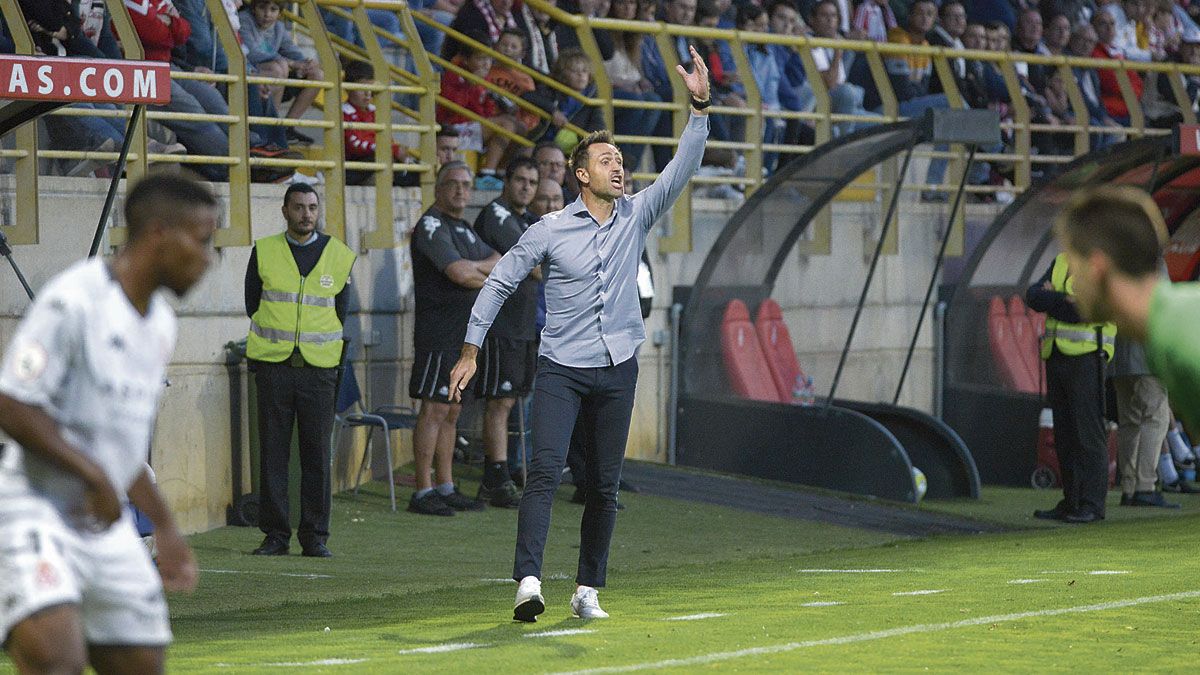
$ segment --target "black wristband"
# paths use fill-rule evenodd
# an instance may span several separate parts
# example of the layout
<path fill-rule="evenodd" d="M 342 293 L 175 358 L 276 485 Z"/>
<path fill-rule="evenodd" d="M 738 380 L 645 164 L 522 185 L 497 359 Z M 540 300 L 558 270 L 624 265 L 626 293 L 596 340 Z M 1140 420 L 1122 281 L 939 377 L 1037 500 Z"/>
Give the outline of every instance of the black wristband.
<path fill-rule="evenodd" d="M 702 101 L 699 100 L 693 96 L 691 99 L 691 106 L 696 110 L 703 110 L 711 106 L 712 102 L 711 97 L 709 99 Z"/>

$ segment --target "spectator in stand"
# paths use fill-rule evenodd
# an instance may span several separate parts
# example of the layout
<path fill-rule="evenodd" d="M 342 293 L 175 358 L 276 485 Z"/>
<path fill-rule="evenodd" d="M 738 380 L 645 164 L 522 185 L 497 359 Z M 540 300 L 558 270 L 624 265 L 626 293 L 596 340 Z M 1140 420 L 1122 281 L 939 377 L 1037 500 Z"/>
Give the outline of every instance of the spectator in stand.
<path fill-rule="evenodd" d="M 181 61 L 189 65 L 191 70 L 223 73 L 227 71 L 227 57 L 216 35 L 205 0 L 172 0 L 181 15 L 191 25 L 191 33 L 186 44 L 176 55 L 176 63 Z M 103 4 L 104 0 L 89 0 Z M 240 8 L 241 0 L 234 0 Z M 238 31 L 238 24 L 234 24 L 234 30 Z"/>
<path fill-rule="evenodd" d="M 1160 97 L 1164 100 L 1177 103 L 1169 78 L 1179 77 L 1187 96 L 1187 106 L 1194 111 L 1200 110 L 1200 75 L 1192 74 L 1176 74 L 1164 73 L 1159 76 L 1157 84 Z M 1200 31 L 1186 33 L 1181 36 L 1181 41 L 1176 58 L 1177 62 L 1195 66 L 1200 65 Z"/>
<path fill-rule="evenodd" d="M 779 91 L 781 76 L 779 65 L 775 57 L 766 45 L 746 42 L 744 47 L 752 75 L 759 92 L 762 110 L 766 112 L 777 112 L 781 110 Z M 764 33 L 768 32 L 768 14 L 760 7 L 751 3 L 739 6 L 737 15 L 738 29 L 743 32 Z M 777 144 L 781 139 L 785 121 L 777 117 L 763 116 L 763 144 Z M 778 153 L 774 152 L 763 152 L 763 171 L 770 173 L 774 171 Z"/>
<path fill-rule="evenodd" d="M 631 31 L 614 31 L 612 35 L 614 46 L 612 57 L 604 61 L 604 68 L 611 84 L 613 98 L 632 101 L 658 103 L 664 101 L 653 89 L 653 85 L 643 75 L 640 67 L 642 60 L 641 53 L 644 34 Z M 615 134 L 620 135 L 648 136 L 652 134 L 663 111 L 643 108 L 618 108 L 614 109 Z M 612 0 L 608 17 L 623 20 L 637 20 L 639 0 Z M 622 143 L 621 148 L 624 163 L 635 170 L 640 164 L 645 148 L 644 144 Z"/>
<path fill-rule="evenodd" d="M 513 94 L 513 98 L 523 98 L 537 89 L 530 75 L 495 59 L 486 79 L 500 88 Z M 505 29 L 495 46 L 495 50 L 509 59 L 519 64 L 523 63 L 526 49 L 527 34 L 517 29 Z M 511 109 L 521 127 L 526 130 L 536 129 L 542 120 L 534 113 L 516 106 L 510 99 Z"/>
<path fill-rule="evenodd" d="M 535 70 L 548 75 L 553 64 L 557 59 L 559 50 L 557 39 L 556 24 L 546 13 L 534 9 L 527 3 L 522 2 L 513 15 L 518 28 L 528 36 L 528 46 L 525 64 Z"/>
<path fill-rule="evenodd" d="M 359 46 L 363 46 L 363 38 L 352 20 L 338 15 L 327 9 L 319 9 L 328 31 L 334 35 Z M 402 25 L 398 14 L 392 10 L 380 9 L 366 9 L 367 15 L 372 26 L 377 27 L 392 35 L 403 36 Z M 380 44 L 386 47 L 391 43 L 384 41 Z"/>
<path fill-rule="evenodd" d="M 190 34 L 191 27 L 169 0 L 125 0 L 125 6 L 144 49 L 146 60 L 171 62 L 173 49 L 184 47 Z M 158 108 L 166 111 L 194 114 L 229 115 L 227 103 L 215 87 L 201 81 L 171 78 L 171 102 Z M 190 154 L 223 157 L 229 156 L 229 144 L 227 132 L 216 122 L 166 119 L 160 122 L 175 133 Z M 227 166 L 197 164 L 192 166 L 197 173 L 210 180 L 225 180 L 228 174 Z"/>
<path fill-rule="evenodd" d="M 470 37 L 475 37 L 481 34 L 487 36 L 486 44 L 491 45 L 496 43 L 505 29 L 518 29 L 517 24 L 512 13 L 514 0 L 466 0 L 449 27 Z M 470 46 L 454 39 L 444 41 L 442 48 L 442 57 L 451 61 L 457 56 L 467 57 L 466 51 L 470 50 Z"/>
<path fill-rule="evenodd" d="M 259 74 L 268 77 L 310 80 L 322 80 L 324 76 L 319 64 L 298 48 L 284 26 L 279 20 L 283 0 L 251 0 L 249 9 L 243 9 L 240 16 L 240 34 L 247 51 L 247 63 L 255 67 Z M 289 119 L 299 119 L 310 107 L 320 91 L 318 88 L 304 87 L 298 90 L 287 113 Z M 287 140 L 302 143 L 312 143 L 312 139 L 293 127 L 287 127 Z M 285 87 L 277 85 L 269 88 L 276 110 L 281 109 Z"/>
<path fill-rule="evenodd" d="M 574 201 L 578 193 L 567 183 L 566 156 L 563 150 L 557 145 L 551 142 L 543 142 L 535 146 L 532 157 L 538 166 L 541 181 L 550 180 L 561 187 L 563 203 Z"/>
<path fill-rule="evenodd" d="M 926 108 L 949 108 L 945 94 L 930 94 L 929 88 L 932 72 L 932 63 L 929 56 L 916 54 L 902 56 L 890 56 L 884 59 L 889 78 L 898 103 L 898 111 L 901 116 L 912 117 L 921 115 Z M 937 9 L 933 0 L 915 0 L 909 11 L 906 29 L 894 28 L 889 31 L 888 41 L 894 44 L 928 46 L 925 35 L 932 29 Z M 941 158 L 930 159 L 926 180 L 929 185 L 938 186 L 943 183 L 948 162 Z M 929 188 L 922 195 L 923 201 L 946 201 L 946 194 Z M 944 146 L 935 146 L 938 152 L 945 151 Z"/>
<path fill-rule="evenodd" d="M 710 84 L 712 88 L 714 104 L 739 108 L 747 106 L 745 89 L 741 81 L 731 49 L 727 41 L 716 39 L 695 38 L 692 42 L 710 70 Z M 713 137 L 720 140 L 741 140 L 745 138 L 745 118 L 741 116 L 728 116 L 712 114 L 710 118 Z M 721 18 L 716 0 L 697 0 L 693 20 L 698 27 L 716 28 Z M 690 53 L 685 46 L 680 58 L 691 59 Z M 676 10 L 682 13 L 682 5 L 677 5 Z M 682 61 L 686 68 L 689 61 Z"/>
<path fill-rule="evenodd" d="M 1095 0 L 1040 0 L 1037 5 L 1046 21 L 1047 34 L 1050 30 L 1050 19 L 1056 15 L 1064 15 L 1068 21 L 1068 32 L 1078 25 L 1089 22 L 1096 6 Z"/>
<path fill-rule="evenodd" d="M 460 138 L 457 132 L 453 127 L 445 126 L 438 131 L 435 138 L 435 148 L 437 164 L 438 168 L 455 161 L 461 161 L 459 149 Z"/>
<path fill-rule="evenodd" d="M 964 0 L 964 5 L 967 11 L 969 21 L 986 25 L 998 21 L 1002 23 L 1011 29 L 1016 23 L 1016 11 L 1031 3 L 1024 0 Z"/>
<path fill-rule="evenodd" d="M 539 141 L 553 141 L 565 152 L 575 147 L 580 139 L 578 134 L 565 128 L 568 123 L 577 127 L 586 133 L 605 129 L 602 111 L 596 106 L 584 105 L 580 99 L 555 90 L 551 91 L 541 90 L 535 99 L 541 107 L 552 115 L 549 126 L 540 136 Z M 583 97 L 595 98 L 596 88 L 591 76 L 592 62 L 578 47 L 563 49 L 553 69 L 551 77 Z"/>
<path fill-rule="evenodd" d="M 344 128 L 345 141 L 344 152 L 346 161 L 376 162 L 377 138 L 375 130 Z M 376 109 L 372 102 L 373 92 L 361 89 L 347 90 L 347 100 L 342 107 L 344 122 L 363 123 L 374 123 Z M 363 61 L 351 61 L 346 63 L 343 82 L 355 84 L 376 84 L 374 69 L 371 64 Z M 358 169 L 346 169 L 346 185 L 364 185 L 369 183 L 375 174 L 371 171 Z M 419 174 L 402 171 L 393 171 L 392 185 L 409 187 L 419 184 Z M 392 160 L 396 163 L 403 163 L 408 159 L 406 150 L 397 143 L 392 142 Z"/>
<path fill-rule="evenodd" d="M 1044 55 L 1050 55 L 1049 51 L 1042 42 L 1043 26 L 1041 14 L 1035 9 L 1025 9 L 1020 12 L 1012 42 L 1012 51 L 1029 54 Z M 1019 61 L 1014 63 L 1015 68 L 1020 77 L 1027 78 L 1034 91 L 1040 91 L 1044 88 L 1048 67 L 1040 64 L 1031 64 Z"/>
<path fill-rule="evenodd" d="M 1070 20 L 1066 14 L 1056 13 L 1044 17 L 1044 32 L 1042 42 L 1049 54 L 1056 56 L 1064 55 L 1069 43 L 1072 25 Z"/>
<path fill-rule="evenodd" d="M 783 109 L 792 112 L 811 112 L 815 106 L 815 95 L 807 78 L 802 57 L 795 47 L 788 45 L 768 45 L 780 69 L 779 100 Z M 801 36 L 805 27 L 795 6 L 790 0 L 775 0 L 766 6 L 771 34 Z M 789 119 L 784 122 L 782 142 L 788 145 L 812 145 L 815 141 L 815 132 L 810 124 L 798 119 Z M 795 158 L 794 153 L 780 156 L 778 168 Z"/>
<path fill-rule="evenodd" d="M 124 59 L 123 54 L 112 30 L 111 19 L 104 0 L 73 0 L 72 6 L 80 21 L 80 29 L 83 35 L 95 45 L 106 58 L 115 59 Z"/>
<path fill-rule="evenodd" d="M 1110 44 L 1121 51 L 1126 59 L 1143 62 L 1152 60 L 1152 55 L 1142 37 L 1146 35 L 1144 27 L 1150 16 L 1152 8 L 1146 0 L 1124 0 L 1124 4 L 1116 2 L 1104 6 L 1103 10 L 1114 18 L 1115 26 L 1115 34 Z M 1093 15 L 1093 26 L 1096 20 Z"/>
<path fill-rule="evenodd" d="M 830 97 L 831 111 L 835 114 L 872 115 L 863 106 L 864 89 L 848 81 L 847 74 L 856 54 L 844 50 L 825 47 L 817 47 L 812 50 L 813 59 Z M 837 28 L 839 21 L 836 0 L 820 0 L 813 7 L 810 23 L 816 37 L 827 38 L 839 38 Z M 863 122 L 838 122 L 833 125 L 834 134 L 840 136 L 854 131 Z"/>
<path fill-rule="evenodd" d="M 1074 76 L 1088 111 L 1090 126 L 1116 127 L 1120 124 L 1111 118 L 1101 96 L 1101 83 L 1097 71 L 1091 68 L 1073 67 Z M 1097 33 L 1093 26 L 1087 23 L 1074 27 L 1068 46 L 1068 55 L 1091 58 L 1097 45 Z M 1093 149 L 1105 147 L 1119 140 L 1118 136 L 1102 133 L 1092 133 L 1090 142 Z M 1108 13 L 1099 11 L 1098 15 Z"/>
<path fill-rule="evenodd" d="M 605 16 L 610 8 L 609 0 L 559 0 L 558 4 L 559 8 L 569 13 L 591 18 L 603 15 L 597 13 L 603 3 Z M 560 24 L 555 27 L 558 34 L 557 42 L 560 52 L 570 48 L 582 48 L 575 27 Z M 614 47 L 613 40 L 610 32 L 605 30 L 593 30 L 593 36 L 603 61 L 612 58 Z"/>
<path fill-rule="evenodd" d="M 11 54 L 15 53 L 15 44 L 9 32 L 8 27 L 2 16 L 0 16 L 0 54 Z"/>
<path fill-rule="evenodd" d="M 463 0 L 416 0 L 410 3 L 410 8 L 431 18 L 443 26 L 450 26 L 463 4 Z M 444 42 L 445 33 L 420 21 L 414 21 L 423 46 L 429 54 L 441 54 Z"/>
<path fill-rule="evenodd" d="M 437 109 L 437 119 L 440 124 L 454 126 L 461 136 L 469 136 L 463 148 L 483 152 L 479 174 L 475 183 L 475 190 L 501 190 L 504 182 L 497 176 L 497 169 L 509 148 L 510 140 L 507 136 L 464 115 L 440 105 Z M 511 133 L 521 134 L 525 133 L 513 115 L 501 111 L 498 101 L 501 97 L 493 96 L 484 85 L 475 83 L 448 68 L 441 75 L 441 93 L 445 98 Z M 473 48 L 456 56 L 453 63 L 481 79 L 486 78 L 493 65 L 493 58 L 479 48 Z M 482 45 L 490 45 L 486 33 L 467 34 Z"/>
<path fill-rule="evenodd" d="M 83 33 L 79 17 L 70 0 L 19 0 L 20 7 L 35 45 L 47 56 L 66 56 L 96 58 L 105 58 L 107 55 Z"/>
<path fill-rule="evenodd" d="M 962 50 L 964 46 L 961 39 L 967 25 L 966 12 L 961 0 L 945 0 L 940 6 L 938 12 L 938 20 L 933 29 L 927 36 L 929 43 L 933 46 L 945 47 L 951 50 Z M 961 58 L 955 58 L 950 60 L 956 82 L 961 82 L 966 75 L 966 60 Z M 930 93 L 937 93 L 944 92 L 944 87 L 936 70 L 930 85 Z"/>
<path fill-rule="evenodd" d="M 1152 5 L 1151 16 L 1151 21 L 1147 29 L 1147 46 L 1154 61 L 1165 61 L 1174 57 L 1179 49 L 1183 28 L 1182 23 L 1177 20 L 1172 9 L 1176 6 L 1171 0 L 1158 0 Z"/>
<path fill-rule="evenodd" d="M 1093 17 L 1092 24 L 1097 38 L 1097 42 L 1091 55 L 1095 58 L 1122 60 L 1126 58 L 1125 52 L 1115 44 L 1117 33 L 1117 20 L 1109 11 L 1097 11 Z M 1100 86 L 1100 97 L 1109 116 L 1119 124 L 1127 126 L 1130 120 L 1130 113 L 1126 102 L 1121 93 L 1115 70 L 1111 69 L 1099 69 L 1097 73 Z M 1136 100 L 1140 101 L 1143 91 L 1143 82 L 1138 72 L 1128 71 L 1129 82 Z"/>
<path fill-rule="evenodd" d="M 883 42 L 888 41 L 890 32 L 898 27 L 896 17 L 887 0 L 862 0 L 855 9 L 852 24 L 853 29 L 862 35 L 862 39 L 874 42 Z"/>

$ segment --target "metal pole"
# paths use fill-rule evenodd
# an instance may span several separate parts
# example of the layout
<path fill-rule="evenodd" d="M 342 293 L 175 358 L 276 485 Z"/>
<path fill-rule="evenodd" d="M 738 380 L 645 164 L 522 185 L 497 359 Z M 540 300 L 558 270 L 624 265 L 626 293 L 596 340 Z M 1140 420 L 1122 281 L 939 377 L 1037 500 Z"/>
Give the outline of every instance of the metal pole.
<path fill-rule="evenodd" d="M 911 362 L 920 331 L 923 324 L 923 319 L 936 285 L 938 274 L 943 263 L 948 242 L 952 230 L 955 215 L 958 211 L 965 188 L 965 184 L 972 165 L 977 146 L 972 143 L 966 167 L 961 179 L 940 244 L 935 263 L 906 355 L 893 400 L 893 405 L 897 405 Z"/>
<path fill-rule="evenodd" d="M 932 408 L 935 419 L 943 420 L 943 400 L 945 369 L 945 348 L 944 341 L 946 301 L 936 303 L 933 312 L 934 331 L 933 342 L 934 346 L 933 373 L 933 397 Z"/>
<path fill-rule="evenodd" d="M 895 187 L 877 243 L 852 321 L 847 337 L 844 344 L 825 405 L 827 407 L 832 405 L 854 335 L 861 316 L 883 246 L 898 204 L 898 200 L 916 142 L 916 138 L 914 133 L 913 142 L 909 145 L 903 161 L 901 170 L 898 175 Z"/>
<path fill-rule="evenodd" d="M 668 465 L 675 465 L 677 457 L 676 453 L 678 414 L 678 400 L 680 356 L 679 352 L 680 338 L 680 327 L 683 305 L 675 302 L 670 309 L 671 345 L 670 370 L 667 450 L 668 454 Z"/>
<path fill-rule="evenodd" d="M 34 294 L 26 279 L 18 266 L 12 256 L 12 250 L 8 243 L 7 237 L 0 230 L 0 255 L 4 256 L 12 267 L 19 281 L 23 287 L 31 302 L 34 298 Z"/>
<path fill-rule="evenodd" d="M 88 254 L 89 258 L 97 255 L 114 201 L 119 183 L 126 166 L 127 157 L 132 140 L 135 128 L 144 109 L 144 105 L 135 105 L 128 123 L 120 154 L 117 161 L 98 225 Z"/>

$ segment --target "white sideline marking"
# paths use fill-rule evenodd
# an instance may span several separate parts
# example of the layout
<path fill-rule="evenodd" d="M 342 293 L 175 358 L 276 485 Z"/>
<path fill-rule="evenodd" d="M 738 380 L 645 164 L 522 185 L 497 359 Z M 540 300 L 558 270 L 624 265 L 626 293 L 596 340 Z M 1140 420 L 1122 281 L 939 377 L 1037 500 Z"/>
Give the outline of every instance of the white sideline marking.
<path fill-rule="evenodd" d="M 784 653 L 813 647 L 850 644 L 920 633 L 930 633 L 975 626 L 1010 622 L 1028 619 L 1111 610 L 1141 605 L 1196 598 L 1200 597 L 1200 589 L 1163 595 L 1151 596 L 1057 609 L 1050 609 L 986 616 L 952 622 L 929 624 L 917 624 L 888 629 L 829 638 L 723 652 L 704 654 L 691 657 L 564 672 L 557 675 L 584 675 L 627 672 L 672 667 L 704 665 L 746 657 Z"/>
<path fill-rule="evenodd" d="M 902 572 L 917 572 L 916 569 L 797 569 L 796 573 L 803 574 L 894 574 Z"/>
<path fill-rule="evenodd" d="M 1118 575 L 1129 574 L 1131 571 L 1123 570 L 1096 570 L 1088 572 L 1089 575 Z"/>
<path fill-rule="evenodd" d="M 1014 579 L 1007 582 L 1009 584 L 1030 584 L 1043 582 L 1048 581 L 1047 579 L 1035 578 L 1030 579 Z"/>
<path fill-rule="evenodd" d="M 253 664 L 241 664 L 219 663 L 214 665 L 220 668 L 275 668 L 312 667 L 361 664 L 367 662 L 369 659 L 349 659 L 333 658 L 304 662 L 280 662 Z"/>
<path fill-rule="evenodd" d="M 505 578 L 486 578 L 479 581 L 486 583 L 506 584 L 509 583 L 516 583 L 514 580 Z"/>
<path fill-rule="evenodd" d="M 845 604 L 845 603 L 837 601 L 815 601 L 813 602 L 803 603 L 799 606 L 806 607 L 822 607 L 837 606 Z"/>
<path fill-rule="evenodd" d="M 903 592 L 895 592 L 891 594 L 894 596 L 918 596 L 938 594 L 945 592 L 945 589 L 929 589 L 925 590 L 919 590 Z"/>
<path fill-rule="evenodd" d="M 316 579 L 335 578 L 331 575 L 322 574 L 294 573 L 282 573 L 263 571 L 230 570 L 220 569 L 200 569 L 199 571 L 203 573 L 224 574 L 266 575 L 271 576 L 277 576 Z"/>
<path fill-rule="evenodd" d="M 1082 570 L 1054 570 L 1052 571 L 1041 571 L 1040 574 L 1075 574 L 1098 575 L 1117 575 L 1130 574 L 1130 570 L 1094 570 L 1090 571 Z"/>
<path fill-rule="evenodd" d="M 477 643 L 447 643 L 447 644 L 425 647 L 400 650 L 396 653 L 402 655 L 417 654 L 440 653 L 450 652 L 475 648 L 485 647 L 490 645 Z"/>
<path fill-rule="evenodd" d="M 549 637 L 588 634 L 597 632 L 591 629 L 561 629 L 532 633 L 524 634 L 524 638 Z"/>
<path fill-rule="evenodd" d="M 687 621 L 700 620 L 712 618 L 717 618 L 727 616 L 725 613 L 700 613 L 696 614 L 663 618 L 664 621 Z"/>

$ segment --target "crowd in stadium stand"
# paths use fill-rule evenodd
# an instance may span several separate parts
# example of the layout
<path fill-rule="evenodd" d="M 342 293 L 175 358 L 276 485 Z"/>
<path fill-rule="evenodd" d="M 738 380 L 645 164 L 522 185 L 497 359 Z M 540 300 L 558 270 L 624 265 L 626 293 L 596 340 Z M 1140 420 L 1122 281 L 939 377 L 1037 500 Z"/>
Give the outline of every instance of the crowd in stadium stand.
<path fill-rule="evenodd" d="M 462 149 L 479 153 L 477 187 L 496 190 L 503 186 L 497 172 L 524 151 L 511 135 L 569 150 L 582 132 L 602 128 L 603 116 L 574 95 L 595 96 L 595 69 L 603 67 L 617 100 L 653 103 L 673 100 L 667 64 L 654 37 L 634 31 L 593 30 L 602 64 L 591 63 L 574 30 L 519 0 L 417 0 L 409 6 L 433 20 L 415 23 L 422 46 L 454 64 L 442 72 L 442 94 L 455 105 L 438 107 L 437 121 L 456 130 Z M 1021 53 L 1200 64 L 1200 0 L 680 0 L 558 0 L 560 9 L 580 15 L 771 33 Z M 958 57 L 950 61 L 955 87 L 970 108 L 992 108 L 1010 122 L 1017 93 L 1041 129 L 1033 134 L 1033 154 L 1073 155 L 1075 135 L 1052 127 L 1078 122 L 1059 68 L 1016 62 L 1016 82 L 1007 82 L 998 64 Z M 741 72 L 728 41 L 673 38 L 676 59 L 687 65 L 691 41 L 709 66 L 716 105 L 746 106 L 746 80 L 756 83 L 765 112 L 813 112 L 816 99 L 800 54 L 794 46 L 745 44 L 749 72 Z M 148 59 L 168 61 L 176 71 L 227 73 L 228 64 L 204 0 L 124 0 Z M 47 56 L 123 58 L 104 0 L 18 0 L 38 52 Z M 253 75 L 321 80 L 324 76 L 311 51 L 297 45 L 281 16 L 285 0 L 222 0 Z M 813 48 L 812 56 L 835 113 L 859 118 L 832 124 L 834 137 L 853 132 L 882 112 L 881 98 L 866 58 L 852 50 Z M 884 66 L 902 116 L 949 105 L 944 85 L 929 56 L 886 57 Z M 228 156 L 227 126 L 215 122 L 164 120 L 149 123 L 151 153 Z M 123 117 L 48 116 L 45 120 L 48 144 L 55 148 L 112 151 L 120 147 L 125 130 Z M 1075 68 L 1072 73 L 1082 94 L 1090 125 L 1115 128 L 1131 124 L 1131 116 L 1114 68 Z M 1182 119 L 1169 74 L 1128 74 L 1148 126 L 1167 127 Z M 319 92 L 314 88 L 248 85 L 249 115 L 301 118 Z M 176 78 L 167 111 L 228 115 L 225 85 Z M 614 119 L 617 135 L 673 137 L 671 114 L 637 107 L 618 107 Z M 297 156 L 291 149 L 313 141 L 295 126 L 253 125 L 251 149 L 256 156 Z M 813 122 L 766 116 L 762 141 L 789 146 L 813 144 Z M 392 63 L 411 70 L 413 61 L 387 36 L 402 36 L 400 17 L 386 9 L 367 12 Z M 660 170 L 671 157 L 671 146 L 639 143 L 625 143 L 626 162 L 637 167 L 645 159 Z M 711 132 L 715 140 L 748 141 L 745 116 L 714 114 Z M 549 87 L 476 46 L 451 37 L 431 24 L 445 26 L 561 84 Z M 331 10 L 321 10 L 331 36 L 361 45 L 364 38 L 351 21 Z M 705 172 L 743 172 L 741 153 L 710 148 Z M 1006 163 L 978 165 L 969 178 L 971 183 L 999 185 L 1011 177 Z M 58 168 L 73 175 L 106 171 L 102 163 L 79 161 Z M 1183 76 L 1181 84 L 1195 110 L 1200 93 L 1200 76 Z M 775 171 L 795 154 L 766 152 L 763 171 Z M 193 168 L 209 179 L 224 180 L 224 166 L 199 164 Z M 926 182 L 941 184 L 946 162 L 933 159 Z M 1121 133 L 1093 132 L 1093 148 L 1120 140 Z M 363 121 L 367 108 L 346 103 L 346 120 Z M 0 50 L 11 53 L 15 47 L 6 29 L 0 35 Z M 255 178 L 269 181 L 283 177 L 274 169 Z M 348 139 L 347 157 L 365 157 Z M 1004 145 L 984 150 L 1003 153 L 1013 142 L 1010 134 Z M 475 77 L 486 80 L 507 94 L 483 87 Z M 407 174 L 394 181 L 400 186 L 416 180 Z M 1035 164 L 1035 171 L 1050 171 L 1053 164 Z M 491 121 L 482 125 L 463 109 Z M 926 199 L 944 199 L 944 195 L 927 191 Z M 396 159 L 408 154 L 397 145 Z"/>

